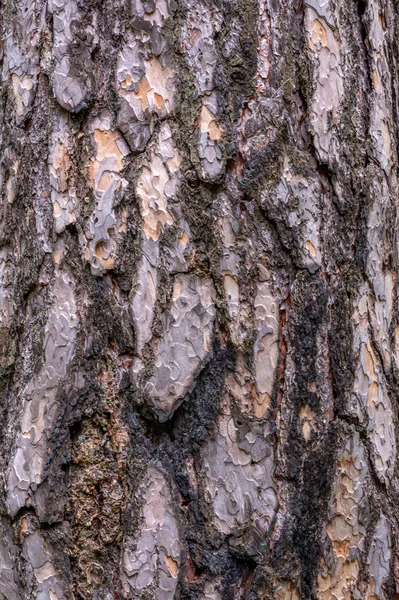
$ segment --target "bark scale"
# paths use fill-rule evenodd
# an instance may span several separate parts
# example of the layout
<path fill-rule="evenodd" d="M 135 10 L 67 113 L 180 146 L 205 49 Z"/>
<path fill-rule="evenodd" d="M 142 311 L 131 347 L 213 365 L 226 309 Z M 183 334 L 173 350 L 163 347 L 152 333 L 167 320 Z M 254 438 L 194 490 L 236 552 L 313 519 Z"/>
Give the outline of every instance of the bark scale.
<path fill-rule="evenodd" d="M 184 0 L 7 0 L 1 6 L 0 245 L 1 416 L 0 597 L 7 600 L 140 599 L 249 600 L 349 599 L 384 600 L 399 598 L 397 437 L 399 432 L 398 395 L 399 360 L 397 206 L 399 7 L 396 0 Z"/>

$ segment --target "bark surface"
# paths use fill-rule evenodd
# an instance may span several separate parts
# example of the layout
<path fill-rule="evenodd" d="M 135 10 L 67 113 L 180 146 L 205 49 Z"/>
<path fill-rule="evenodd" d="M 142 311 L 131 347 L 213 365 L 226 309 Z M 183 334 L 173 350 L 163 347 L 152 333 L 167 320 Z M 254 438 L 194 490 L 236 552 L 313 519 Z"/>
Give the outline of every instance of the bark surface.
<path fill-rule="evenodd" d="M 399 598 L 399 477 L 397 451 L 399 428 L 398 216 L 399 6 L 395 0 L 5 0 L 1 3 L 0 161 L 0 599 L 9 600 L 245 600 L 386 600 Z"/>

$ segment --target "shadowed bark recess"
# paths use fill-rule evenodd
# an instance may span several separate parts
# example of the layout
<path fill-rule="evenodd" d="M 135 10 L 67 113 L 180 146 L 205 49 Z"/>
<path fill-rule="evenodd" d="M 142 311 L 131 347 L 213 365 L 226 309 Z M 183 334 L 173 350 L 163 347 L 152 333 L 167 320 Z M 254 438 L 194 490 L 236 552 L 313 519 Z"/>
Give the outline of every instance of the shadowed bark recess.
<path fill-rule="evenodd" d="M 0 600 L 391 600 L 399 597 L 399 473 L 397 464 L 399 356 L 397 217 L 397 152 L 399 109 L 399 5 L 393 0 L 9 0 L 0 7 L 0 192 Z"/>

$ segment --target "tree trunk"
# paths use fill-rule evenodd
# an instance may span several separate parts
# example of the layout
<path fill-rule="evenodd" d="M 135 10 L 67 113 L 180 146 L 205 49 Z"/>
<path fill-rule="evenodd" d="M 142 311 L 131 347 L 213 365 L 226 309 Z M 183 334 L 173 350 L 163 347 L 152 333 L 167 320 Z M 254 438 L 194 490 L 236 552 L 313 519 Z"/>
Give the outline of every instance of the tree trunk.
<path fill-rule="evenodd" d="M 396 449 L 399 426 L 399 364 L 397 206 L 397 149 L 399 109 L 399 4 L 392 0 L 3 0 L 1 54 L 1 239 L 0 254 L 1 408 L 0 598 L 8 600 L 148 599 L 237 600 L 384 600 L 399 598 L 399 476 Z"/>

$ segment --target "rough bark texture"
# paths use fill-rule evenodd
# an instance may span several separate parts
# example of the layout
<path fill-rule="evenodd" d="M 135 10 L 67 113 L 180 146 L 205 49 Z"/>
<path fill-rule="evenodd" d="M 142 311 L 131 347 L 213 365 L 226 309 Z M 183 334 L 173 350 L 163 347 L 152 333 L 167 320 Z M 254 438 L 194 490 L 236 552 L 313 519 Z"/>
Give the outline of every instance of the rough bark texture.
<path fill-rule="evenodd" d="M 395 0 L 5 0 L 1 3 L 0 328 L 0 458 L 0 598 L 8 600 L 148 599 L 237 600 L 385 600 L 399 598 L 399 475 L 396 451 L 399 433 L 398 216 L 397 152 L 399 107 L 399 4 Z"/>

